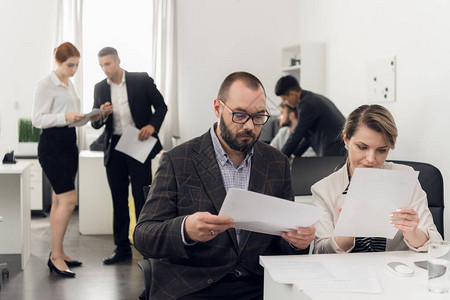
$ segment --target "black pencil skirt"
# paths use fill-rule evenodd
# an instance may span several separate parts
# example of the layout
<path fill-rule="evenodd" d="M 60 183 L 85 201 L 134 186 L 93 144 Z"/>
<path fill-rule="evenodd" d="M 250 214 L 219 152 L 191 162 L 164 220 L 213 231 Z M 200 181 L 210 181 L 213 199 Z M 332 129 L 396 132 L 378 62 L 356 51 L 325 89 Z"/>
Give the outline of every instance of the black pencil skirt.
<path fill-rule="evenodd" d="M 48 178 L 55 193 L 58 194 L 64 193 L 75 189 L 74 182 L 78 167 L 78 149 L 76 143 L 76 133 L 75 128 L 61 127 L 51 127 L 53 128 L 43 129 L 40 136 L 38 147 L 38 158 L 44 172 Z"/>

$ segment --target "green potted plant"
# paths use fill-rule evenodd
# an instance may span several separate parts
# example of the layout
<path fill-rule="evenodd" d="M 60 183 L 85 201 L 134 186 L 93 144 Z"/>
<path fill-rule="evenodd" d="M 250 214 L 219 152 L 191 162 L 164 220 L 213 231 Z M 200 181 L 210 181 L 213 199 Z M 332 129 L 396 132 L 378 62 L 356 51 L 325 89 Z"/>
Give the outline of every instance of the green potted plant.
<path fill-rule="evenodd" d="M 18 129 L 19 143 L 17 153 L 16 155 L 25 156 L 37 156 L 37 143 L 38 143 L 41 130 L 33 126 L 31 119 L 21 118 L 18 121 Z"/>

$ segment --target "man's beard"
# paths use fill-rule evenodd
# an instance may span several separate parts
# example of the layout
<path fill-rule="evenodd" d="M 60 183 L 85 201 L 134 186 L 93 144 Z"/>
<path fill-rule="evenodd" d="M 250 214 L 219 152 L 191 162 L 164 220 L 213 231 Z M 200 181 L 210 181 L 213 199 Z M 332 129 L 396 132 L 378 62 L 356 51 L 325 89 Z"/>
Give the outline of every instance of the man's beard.
<path fill-rule="evenodd" d="M 286 119 L 280 126 L 281 127 L 290 127 L 292 125 L 292 121 L 290 119 Z"/>
<path fill-rule="evenodd" d="M 224 121 L 223 116 L 221 116 L 220 119 L 219 130 L 220 128 L 220 134 L 222 138 L 228 145 L 232 149 L 236 151 L 244 152 L 248 152 L 256 142 L 260 135 L 256 136 L 251 130 L 246 130 L 235 135 L 229 130 Z M 251 136 L 253 140 L 245 140 L 239 143 L 238 138 L 242 136 Z"/>

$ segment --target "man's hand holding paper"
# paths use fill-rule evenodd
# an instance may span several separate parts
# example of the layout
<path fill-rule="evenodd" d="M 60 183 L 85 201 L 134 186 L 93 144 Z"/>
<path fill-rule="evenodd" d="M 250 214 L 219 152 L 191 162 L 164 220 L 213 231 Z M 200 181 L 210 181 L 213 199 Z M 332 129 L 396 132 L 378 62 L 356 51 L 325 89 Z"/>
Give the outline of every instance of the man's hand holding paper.
<path fill-rule="evenodd" d="M 210 240 L 214 238 L 219 234 L 230 228 L 234 227 L 233 219 L 229 217 L 213 215 L 208 212 L 196 212 L 186 218 L 185 223 L 185 230 L 186 238 L 193 241 L 200 242 L 205 242 Z"/>

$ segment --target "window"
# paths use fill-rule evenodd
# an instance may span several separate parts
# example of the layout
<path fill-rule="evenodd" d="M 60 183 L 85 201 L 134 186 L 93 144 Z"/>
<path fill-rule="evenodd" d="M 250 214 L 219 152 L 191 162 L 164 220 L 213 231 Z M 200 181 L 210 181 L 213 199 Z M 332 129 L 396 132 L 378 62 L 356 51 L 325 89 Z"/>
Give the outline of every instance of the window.
<path fill-rule="evenodd" d="M 93 103 L 93 93 L 95 84 L 102 80 L 106 77 L 98 64 L 97 52 L 105 46 L 110 46 L 116 48 L 121 59 L 121 67 L 127 71 L 140 72 L 151 72 L 152 49 L 152 31 L 153 1 L 143 0 L 133 0 L 129 1 L 117 0 L 96 0 L 94 1 L 84 1 L 83 14 L 83 50 L 82 54 L 83 66 L 83 94 L 81 98 L 82 106 L 82 110 L 85 114 L 92 109 Z M 84 130 L 85 147 L 87 147 L 101 134 L 102 130 L 95 130 L 91 126 L 87 125 Z"/>
<path fill-rule="evenodd" d="M 82 99 L 83 107 L 83 112 L 89 112 L 93 104 L 93 95 L 94 85 L 105 78 L 105 76 L 98 64 L 97 54 L 100 49 L 106 46 L 110 46 L 116 48 L 121 59 L 121 67 L 129 71 L 138 71 L 150 73 L 151 69 L 152 49 L 152 28 L 153 2 L 146 0 L 133 0 L 129 1 L 117 0 L 97 0 L 93 1 L 84 1 L 83 14 L 83 95 Z"/>

